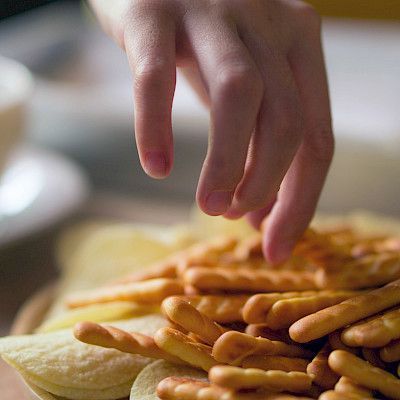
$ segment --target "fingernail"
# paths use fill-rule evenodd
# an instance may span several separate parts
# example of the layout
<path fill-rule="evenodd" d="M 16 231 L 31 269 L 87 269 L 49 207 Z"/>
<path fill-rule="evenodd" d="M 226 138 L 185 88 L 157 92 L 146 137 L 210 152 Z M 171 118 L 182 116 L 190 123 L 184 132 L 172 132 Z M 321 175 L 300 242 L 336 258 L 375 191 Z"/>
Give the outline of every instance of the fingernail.
<path fill-rule="evenodd" d="M 145 154 L 145 167 L 146 173 L 155 178 L 161 178 L 165 177 L 168 172 L 168 165 L 167 158 L 165 153 L 161 151 L 150 151 Z"/>
<path fill-rule="evenodd" d="M 288 242 L 281 242 L 274 247 L 276 248 L 270 249 L 268 257 L 273 264 L 280 264 L 288 260 L 291 255 L 293 248 L 293 244 Z"/>
<path fill-rule="evenodd" d="M 209 194 L 206 199 L 206 207 L 208 212 L 218 215 L 223 214 L 227 210 L 230 205 L 232 198 L 232 193 L 228 191 L 214 191 Z"/>

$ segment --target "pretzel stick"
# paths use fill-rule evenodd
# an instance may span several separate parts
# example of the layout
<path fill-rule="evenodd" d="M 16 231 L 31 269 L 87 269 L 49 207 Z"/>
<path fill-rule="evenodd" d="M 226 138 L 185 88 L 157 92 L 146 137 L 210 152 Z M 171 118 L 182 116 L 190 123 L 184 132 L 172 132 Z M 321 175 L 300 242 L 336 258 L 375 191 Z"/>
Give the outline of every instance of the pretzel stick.
<path fill-rule="evenodd" d="M 240 365 L 244 358 L 251 355 L 279 355 L 291 357 L 300 357 L 309 358 L 312 353 L 308 350 L 304 349 L 297 345 L 292 345 L 278 341 L 272 341 L 268 339 L 259 337 L 255 337 L 235 331 L 230 331 L 219 337 L 219 339 L 214 343 L 212 354 L 215 359 L 223 363 L 234 365 Z"/>
<path fill-rule="evenodd" d="M 301 372 L 306 372 L 307 366 L 309 362 L 308 360 L 301 358 L 294 358 L 281 356 L 259 355 L 252 355 L 243 359 L 241 365 L 244 368 L 256 368 L 264 370 L 278 370 L 288 372 L 294 371 Z"/>
<path fill-rule="evenodd" d="M 328 271 L 321 268 L 316 275 L 316 282 L 321 289 L 334 289 L 338 288 L 345 289 L 359 289 L 380 286 L 400 278 L 400 258 L 399 254 L 393 253 L 385 253 L 381 254 L 375 254 L 360 258 L 343 265 L 341 268 L 334 271 Z"/>
<path fill-rule="evenodd" d="M 388 311 L 367 321 L 363 321 L 344 330 L 342 334 L 342 338 L 343 342 L 350 346 L 360 346 L 373 348 L 382 347 L 388 344 L 393 340 L 400 338 L 400 308 Z"/>
<path fill-rule="evenodd" d="M 244 305 L 250 296 L 248 295 L 234 295 L 228 296 L 224 295 L 194 295 L 192 296 L 181 296 L 181 298 L 193 306 L 199 311 L 218 323 L 230 323 L 243 320 L 242 311 Z"/>
<path fill-rule="evenodd" d="M 228 331 L 228 330 L 224 328 L 200 312 L 190 304 L 178 297 L 169 297 L 162 302 L 162 310 L 169 319 L 175 323 L 181 326 L 186 330 L 195 334 L 203 341 L 212 346 L 216 340 L 224 333 Z"/>
<path fill-rule="evenodd" d="M 243 308 L 243 318 L 248 324 L 264 323 L 271 308 L 277 301 L 286 299 L 312 296 L 318 293 L 317 291 L 305 291 L 303 292 L 295 292 L 273 293 L 264 293 L 256 294 L 250 297 L 246 303 Z"/>
<path fill-rule="evenodd" d="M 339 392 L 335 390 L 331 390 L 324 392 L 319 396 L 318 400 L 362 400 L 373 399 L 375 398 L 371 397 L 360 396 L 351 392 L 343 393 L 344 392 Z"/>
<path fill-rule="evenodd" d="M 300 372 L 288 372 L 271 370 L 267 371 L 251 368 L 245 369 L 232 366 L 223 366 L 219 365 L 212 368 L 209 372 L 209 379 L 211 383 L 224 387 L 236 390 L 249 389 L 263 389 L 271 391 L 280 391 L 303 392 L 311 388 L 311 379 L 307 374 Z"/>
<path fill-rule="evenodd" d="M 394 341 L 381 349 L 379 354 L 381 359 L 386 362 L 391 362 L 400 361 L 400 339 L 399 339 L 395 341 Z"/>
<path fill-rule="evenodd" d="M 332 371 L 328 364 L 328 359 L 331 349 L 329 343 L 326 343 L 317 354 L 312 361 L 308 364 L 307 369 L 307 374 L 313 377 L 313 382 L 319 386 L 324 389 L 332 389 L 335 385 L 339 379 L 338 375 Z"/>
<path fill-rule="evenodd" d="M 264 322 L 273 329 L 280 329 L 289 327 L 293 323 L 303 317 L 325 308 L 339 303 L 345 300 L 355 296 L 360 293 L 351 291 L 347 292 L 343 291 L 343 292 L 338 291 L 324 294 L 317 294 L 313 296 L 285 299 L 278 301 L 272 305 Z"/>
<path fill-rule="evenodd" d="M 324 309 L 303 318 L 291 325 L 289 332 L 292 339 L 298 342 L 303 343 L 319 338 L 345 326 L 355 322 L 386 309 L 394 306 L 400 303 L 400 279 L 383 287 L 361 295 L 346 300 L 339 304 Z"/>
<path fill-rule="evenodd" d="M 217 362 L 211 355 L 212 347 L 199 343 L 195 342 L 186 335 L 179 331 L 168 327 L 157 330 L 154 340 L 157 346 L 174 356 L 179 358 L 184 361 L 193 366 L 208 371 L 213 366 L 217 364 Z"/>
<path fill-rule="evenodd" d="M 249 393 L 237 393 L 228 389 L 217 386 L 198 380 L 188 378 L 172 377 L 168 377 L 160 382 L 157 387 L 157 396 L 162 400 L 290 400 L 295 398 L 291 396 L 287 397 L 277 397 L 263 393 L 247 392 Z"/>
<path fill-rule="evenodd" d="M 153 338 L 139 333 L 130 333 L 114 327 L 108 326 L 104 326 L 90 322 L 82 322 L 75 325 L 74 330 L 74 336 L 82 342 L 107 348 L 113 348 L 126 353 L 137 354 L 150 358 L 163 359 L 174 363 L 183 364 L 182 360 L 166 352 L 158 347 L 154 341 Z"/>
<path fill-rule="evenodd" d="M 373 367 L 367 362 L 350 353 L 340 350 L 335 350 L 330 354 L 328 362 L 330 367 L 337 373 L 341 375 L 349 378 L 360 385 L 373 390 L 377 390 L 385 396 L 394 399 L 400 399 L 400 380 L 396 378 L 391 374 L 379 368 Z"/>
<path fill-rule="evenodd" d="M 294 272 L 295 271 L 279 270 L 274 271 L 268 270 L 255 270 L 241 269 L 233 270 L 227 267 L 218 267 L 213 269 L 198 267 L 193 267 L 186 272 L 183 277 L 185 283 L 196 287 L 204 291 L 216 290 L 220 290 L 228 292 L 239 292 L 237 291 L 254 292 L 285 291 L 316 289 L 316 285 L 313 272 L 304 271 Z"/>
<path fill-rule="evenodd" d="M 169 296 L 183 293 L 183 287 L 179 280 L 162 278 L 145 281 L 131 283 L 123 285 L 116 285 L 78 293 L 71 295 L 67 300 L 68 307 L 73 308 L 79 307 L 91 304 L 112 302 L 113 301 L 134 301 L 141 304 L 159 303 L 165 298 Z"/>

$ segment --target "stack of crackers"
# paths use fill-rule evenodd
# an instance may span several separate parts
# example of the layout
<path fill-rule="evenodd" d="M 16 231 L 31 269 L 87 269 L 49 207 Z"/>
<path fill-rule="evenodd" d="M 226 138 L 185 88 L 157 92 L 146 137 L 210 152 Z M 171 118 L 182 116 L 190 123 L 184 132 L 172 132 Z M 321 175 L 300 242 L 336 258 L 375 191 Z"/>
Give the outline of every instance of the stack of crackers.
<path fill-rule="evenodd" d="M 124 379 L 113 382 L 118 390 L 102 395 L 100 379 L 88 392 L 54 390 L 54 385 L 44 385 L 40 377 L 34 382 L 51 392 L 72 399 L 115 399 L 124 396 L 124 380 L 131 384 L 131 399 L 191 400 L 332 399 L 400 399 L 400 237 L 386 234 L 367 235 L 348 225 L 315 230 L 309 229 L 296 246 L 291 258 L 281 266 L 270 265 L 262 256 L 261 233 L 253 232 L 243 237 L 226 234 L 206 240 L 174 253 L 147 267 L 97 288 L 71 293 L 64 299 L 76 345 L 101 353 L 84 353 L 89 365 L 91 356 L 107 370 L 117 369 L 125 373 Z M 42 326 L 42 332 L 60 331 L 60 318 L 53 318 Z M 21 371 L 21 359 L 17 363 L 0 340 L 0 351 L 5 359 Z M 148 365 L 130 382 L 127 370 L 140 363 Z M 93 310 L 103 318 L 89 318 Z M 126 322 L 102 322 L 119 319 Z M 146 321 L 153 326 L 146 330 Z"/>

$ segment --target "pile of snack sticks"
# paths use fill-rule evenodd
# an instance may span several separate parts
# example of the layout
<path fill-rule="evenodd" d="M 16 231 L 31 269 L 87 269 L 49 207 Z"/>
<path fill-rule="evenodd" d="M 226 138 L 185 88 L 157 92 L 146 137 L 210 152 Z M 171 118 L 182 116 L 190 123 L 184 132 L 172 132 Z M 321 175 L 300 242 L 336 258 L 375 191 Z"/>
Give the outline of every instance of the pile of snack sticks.
<path fill-rule="evenodd" d="M 123 300 L 151 306 L 158 305 L 170 323 L 152 337 L 90 322 L 81 322 L 74 327 L 74 336 L 83 342 L 183 365 L 189 365 L 208 372 L 208 381 L 171 376 L 158 383 L 157 392 L 158 398 L 171 400 L 308 399 L 335 400 L 385 398 L 400 399 L 400 250 L 400 239 L 388 237 L 363 237 L 348 228 L 318 232 L 309 229 L 297 245 L 291 258 L 284 265 L 270 266 L 262 256 L 261 235 L 256 234 L 243 240 L 227 237 L 221 237 L 195 245 L 147 269 L 101 288 L 71 295 L 67 302 L 69 308 Z"/>

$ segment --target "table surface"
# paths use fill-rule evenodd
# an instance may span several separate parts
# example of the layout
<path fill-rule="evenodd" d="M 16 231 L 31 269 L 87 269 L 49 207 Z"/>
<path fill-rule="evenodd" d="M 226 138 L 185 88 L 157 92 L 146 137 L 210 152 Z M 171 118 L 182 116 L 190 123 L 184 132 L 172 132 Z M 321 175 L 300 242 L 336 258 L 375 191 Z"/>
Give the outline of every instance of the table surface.
<path fill-rule="evenodd" d="M 127 221 L 157 223 L 166 224 L 187 220 L 190 207 L 186 204 L 182 205 L 165 202 L 160 203 L 153 200 L 143 200 L 133 199 L 122 196 L 102 193 L 95 196 L 89 200 L 87 204 L 76 217 L 39 235 L 0 251 L 0 336 L 8 333 L 18 308 L 36 291 L 46 283 L 56 279 L 57 275 L 53 254 L 55 238 L 63 226 L 72 222 L 94 217 L 111 218 Z M 23 384 L 13 369 L 0 359 L 0 391 L 2 400 L 28 399 L 27 392 Z M 22 276 L 25 284 L 21 286 Z"/>

